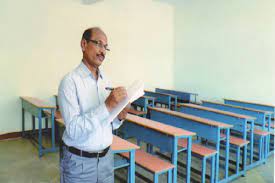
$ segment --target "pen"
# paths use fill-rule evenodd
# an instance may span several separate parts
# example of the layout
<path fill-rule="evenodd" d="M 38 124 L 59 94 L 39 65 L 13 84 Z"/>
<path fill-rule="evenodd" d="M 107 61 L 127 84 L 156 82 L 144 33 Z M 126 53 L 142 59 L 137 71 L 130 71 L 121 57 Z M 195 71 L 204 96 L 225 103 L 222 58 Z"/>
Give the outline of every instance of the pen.
<path fill-rule="evenodd" d="M 115 89 L 112 87 L 105 87 L 106 90 L 110 90 L 111 91 Z"/>

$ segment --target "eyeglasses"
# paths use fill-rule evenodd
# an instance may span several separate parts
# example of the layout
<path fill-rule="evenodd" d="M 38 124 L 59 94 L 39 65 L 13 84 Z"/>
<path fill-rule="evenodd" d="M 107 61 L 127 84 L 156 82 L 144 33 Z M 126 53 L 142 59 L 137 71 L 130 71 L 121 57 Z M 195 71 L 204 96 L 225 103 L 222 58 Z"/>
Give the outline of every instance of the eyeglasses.
<path fill-rule="evenodd" d="M 102 42 L 94 40 L 89 39 L 89 40 L 86 39 L 87 42 L 91 41 L 89 42 L 91 42 L 97 47 L 102 49 L 103 47 L 106 51 L 110 51 L 110 50 L 107 44 L 106 45 L 102 44 Z"/>

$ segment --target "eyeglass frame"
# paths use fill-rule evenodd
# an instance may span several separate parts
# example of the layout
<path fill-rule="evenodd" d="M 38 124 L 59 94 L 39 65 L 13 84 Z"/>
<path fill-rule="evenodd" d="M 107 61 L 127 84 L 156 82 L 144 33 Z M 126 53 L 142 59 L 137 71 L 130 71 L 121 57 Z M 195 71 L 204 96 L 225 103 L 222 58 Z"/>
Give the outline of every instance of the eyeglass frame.
<path fill-rule="evenodd" d="M 99 48 L 103 48 L 107 51 L 110 51 L 110 49 L 109 49 L 107 44 L 105 45 L 103 45 L 100 41 L 89 39 L 84 39 L 88 42 L 91 42 L 97 46 Z"/>

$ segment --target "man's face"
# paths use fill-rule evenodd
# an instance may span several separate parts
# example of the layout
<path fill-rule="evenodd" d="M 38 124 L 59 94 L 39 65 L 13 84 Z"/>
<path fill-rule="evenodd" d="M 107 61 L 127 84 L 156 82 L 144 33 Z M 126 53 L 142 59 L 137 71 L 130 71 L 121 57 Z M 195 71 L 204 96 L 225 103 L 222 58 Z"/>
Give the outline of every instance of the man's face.
<path fill-rule="evenodd" d="M 81 47 L 82 45 L 83 55 L 84 59 L 87 61 L 90 66 L 98 68 L 102 63 L 105 58 L 106 52 L 105 48 L 102 46 L 106 46 L 107 44 L 107 38 L 103 32 L 99 31 L 94 31 L 91 36 L 90 40 L 82 40 Z"/>

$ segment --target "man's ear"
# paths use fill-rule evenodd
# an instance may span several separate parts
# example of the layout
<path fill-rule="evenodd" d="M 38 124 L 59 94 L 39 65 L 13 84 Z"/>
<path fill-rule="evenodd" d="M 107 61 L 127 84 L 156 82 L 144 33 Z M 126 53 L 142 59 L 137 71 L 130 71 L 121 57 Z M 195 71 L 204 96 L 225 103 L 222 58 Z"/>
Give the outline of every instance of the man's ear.
<path fill-rule="evenodd" d="M 86 40 L 84 39 L 82 39 L 81 42 L 81 48 L 83 52 L 85 51 L 87 44 Z"/>

